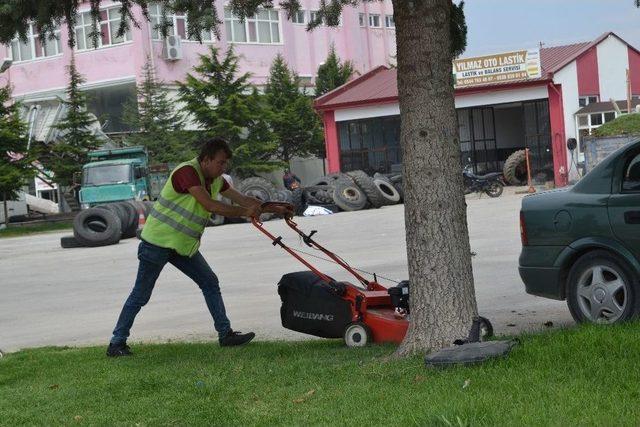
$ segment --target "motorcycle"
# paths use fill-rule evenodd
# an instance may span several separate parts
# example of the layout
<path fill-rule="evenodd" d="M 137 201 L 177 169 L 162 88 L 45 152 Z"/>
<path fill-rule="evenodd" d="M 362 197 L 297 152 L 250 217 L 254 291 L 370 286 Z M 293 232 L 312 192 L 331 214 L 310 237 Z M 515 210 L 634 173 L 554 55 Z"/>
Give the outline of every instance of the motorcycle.
<path fill-rule="evenodd" d="M 481 193 L 485 193 L 492 198 L 499 197 L 503 192 L 504 183 L 502 173 L 498 172 L 495 172 L 483 175 L 474 175 L 471 165 L 466 165 L 463 170 L 464 192 L 465 195 L 474 192 Z"/>

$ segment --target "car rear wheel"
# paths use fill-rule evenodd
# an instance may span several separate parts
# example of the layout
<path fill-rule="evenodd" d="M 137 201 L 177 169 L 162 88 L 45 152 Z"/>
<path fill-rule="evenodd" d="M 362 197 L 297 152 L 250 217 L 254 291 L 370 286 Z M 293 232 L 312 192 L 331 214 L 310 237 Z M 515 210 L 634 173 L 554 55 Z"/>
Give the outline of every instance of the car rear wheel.
<path fill-rule="evenodd" d="M 578 259 L 569 272 L 568 281 L 567 303 L 572 316 L 577 322 L 604 323 L 612 324 L 622 322 L 631 318 L 636 313 L 636 290 L 633 284 L 633 274 L 625 264 L 609 252 L 599 250 L 590 252 Z"/>

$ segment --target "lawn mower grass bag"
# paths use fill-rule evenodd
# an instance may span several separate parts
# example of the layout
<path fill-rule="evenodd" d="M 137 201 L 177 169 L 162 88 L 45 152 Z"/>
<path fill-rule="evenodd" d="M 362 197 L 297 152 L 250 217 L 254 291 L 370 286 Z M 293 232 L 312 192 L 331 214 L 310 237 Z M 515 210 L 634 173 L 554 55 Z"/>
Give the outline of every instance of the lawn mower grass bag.
<path fill-rule="evenodd" d="M 285 274 L 278 284 L 278 292 L 282 301 L 281 312 L 282 327 L 302 333 L 325 338 L 342 338 L 346 327 L 351 321 L 352 316 L 350 303 L 342 298 L 345 292 L 344 285 L 336 282 L 328 283 L 319 278 L 316 274 L 310 271 L 303 271 Z"/>

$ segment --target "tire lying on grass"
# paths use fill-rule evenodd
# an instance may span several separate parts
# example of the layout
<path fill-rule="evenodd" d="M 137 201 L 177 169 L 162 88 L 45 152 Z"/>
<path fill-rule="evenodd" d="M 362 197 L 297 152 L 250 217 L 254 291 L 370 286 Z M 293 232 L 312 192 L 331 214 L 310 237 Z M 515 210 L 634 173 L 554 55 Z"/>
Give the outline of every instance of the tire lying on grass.
<path fill-rule="evenodd" d="M 335 204 L 341 209 L 345 211 L 354 211 L 363 209 L 367 203 L 367 198 L 362 190 L 355 183 L 351 183 L 340 181 L 335 184 L 333 197 Z"/>
<path fill-rule="evenodd" d="M 389 205 L 398 203 L 401 199 L 400 194 L 391 182 L 386 179 L 382 178 L 374 178 L 373 181 L 375 186 L 382 196 L 384 198 L 385 204 Z"/>
<path fill-rule="evenodd" d="M 374 208 L 378 208 L 382 207 L 385 203 L 384 197 L 378 189 L 377 189 L 373 179 L 362 170 L 357 170 L 346 173 L 364 193 L 366 197 L 371 204 Z"/>
<path fill-rule="evenodd" d="M 111 210 L 98 208 L 89 208 L 78 213 L 75 217 L 73 223 L 74 236 L 77 241 L 83 245 L 92 247 L 99 246 L 103 246 L 118 243 L 122 233 L 121 222 L 119 217 Z"/>

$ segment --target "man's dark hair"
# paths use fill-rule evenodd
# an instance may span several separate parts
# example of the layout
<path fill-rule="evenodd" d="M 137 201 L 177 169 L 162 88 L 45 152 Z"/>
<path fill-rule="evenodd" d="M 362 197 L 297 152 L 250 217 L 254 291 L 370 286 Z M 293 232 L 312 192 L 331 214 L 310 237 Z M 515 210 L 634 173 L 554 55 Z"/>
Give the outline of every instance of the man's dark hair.
<path fill-rule="evenodd" d="M 202 161 L 206 158 L 213 159 L 219 151 L 224 151 L 224 152 L 230 160 L 232 156 L 232 152 L 228 145 L 227 141 L 223 138 L 219 137 L 215 137 L 210 139 L 204 140 L 201 146 L 200 152 L 198 156 L 198 161 Z"/>

